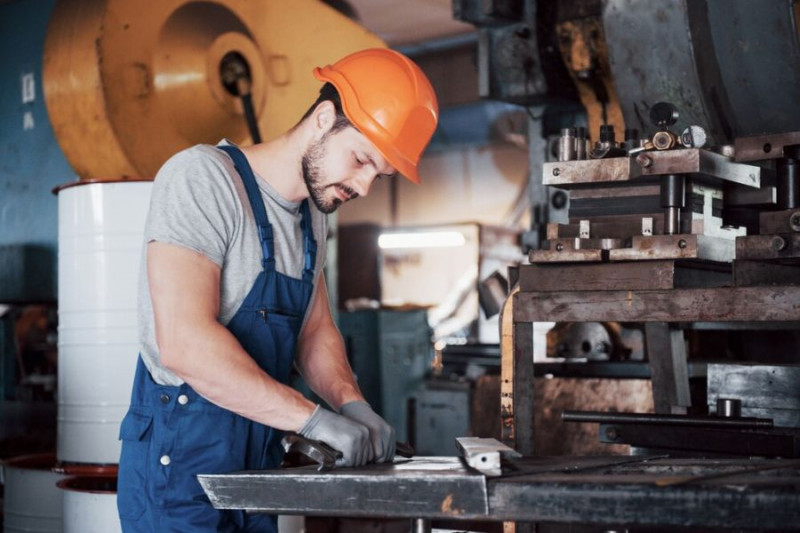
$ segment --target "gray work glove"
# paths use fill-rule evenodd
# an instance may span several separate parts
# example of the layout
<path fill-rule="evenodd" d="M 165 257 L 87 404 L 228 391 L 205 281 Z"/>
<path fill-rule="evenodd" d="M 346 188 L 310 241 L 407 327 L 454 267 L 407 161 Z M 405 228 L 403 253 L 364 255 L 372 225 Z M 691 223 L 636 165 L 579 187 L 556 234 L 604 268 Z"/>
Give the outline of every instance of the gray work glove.
<path fill-rule="evenodd" d="M 337 466 L 361 466 L 372 460 L 373 456 L 372 446 L 370 444 L 370 432 L 368 428 L 361 424 L 325 409 L 318 405 L 313 413 L 298 432 L 303 437 L 324 442 L 342 453 L 343 457 L 337 461 Z"/>
<path fill-rule="evenodd" d="M 385 421 L 384 419 L 374 412 L 368 403 L 363 401 L 355 401 L 343 405 L 340 409 L 340 414 L 367 427 L 368 428 L 375 462 L 379 463 L 392 461 L 394 457 L 396 444 L 396 434 L 394 428 Z"/>

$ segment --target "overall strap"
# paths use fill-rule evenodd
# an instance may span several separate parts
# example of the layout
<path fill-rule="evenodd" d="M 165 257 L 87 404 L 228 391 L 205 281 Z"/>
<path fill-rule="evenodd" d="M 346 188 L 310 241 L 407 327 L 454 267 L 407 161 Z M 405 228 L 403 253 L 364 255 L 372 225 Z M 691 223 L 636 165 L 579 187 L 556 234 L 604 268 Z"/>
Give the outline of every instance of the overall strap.
<path fill-rule="evenodd" d="M 262 265 L 265 270 L 275 270 L 274 239 L 272 226 L 269 221 L 262 197 L 251 168 L 245 156 L 237 147 L 230 145 L 218 146 L 230 156 L 244 184 L 257 226 L 262 250 Z"/>
<path fill-rule="evenodd" d="M 314 272 L 316 260 L 317 248 L 317 244 L 313 232 L 313 222 L 310 211 L 308 199 L 305 199 L 301 206 L 302 215 L 301 222 L 301 227 L 304 237 L 304 259 L 303 280 L 308 282 L 313 283 L 314 279 Z"/>

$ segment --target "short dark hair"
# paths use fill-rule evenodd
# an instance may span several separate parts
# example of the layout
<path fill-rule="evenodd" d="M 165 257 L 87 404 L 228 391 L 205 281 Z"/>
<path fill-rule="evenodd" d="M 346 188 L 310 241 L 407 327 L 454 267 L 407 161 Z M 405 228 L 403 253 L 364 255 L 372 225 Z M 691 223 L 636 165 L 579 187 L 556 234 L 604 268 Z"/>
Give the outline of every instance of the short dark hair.
<path fill-rule="evenodd" d="M 328 134 L 332 134 L 349 126 L 353 126 L 350 121 L 344 113 L 342 106 L 341 98 L 336 88 L 331 83 L 326 82 L 321 89 L 317 99 L 306 112 L 300 120 L 302 122 L 311 115 L 318 105 L 325 101 L 331 101 L 335 108 L 336 116 L 335 121 Z"/>

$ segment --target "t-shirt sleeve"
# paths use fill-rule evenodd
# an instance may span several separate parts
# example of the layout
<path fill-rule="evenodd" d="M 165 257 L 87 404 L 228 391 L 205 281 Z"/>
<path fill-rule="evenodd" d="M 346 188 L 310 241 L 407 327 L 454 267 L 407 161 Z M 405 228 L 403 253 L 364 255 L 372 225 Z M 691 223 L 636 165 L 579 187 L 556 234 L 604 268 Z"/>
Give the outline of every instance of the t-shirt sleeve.
<path fill-rule="evenodd" d="M 167 161 L 159 171 L 154 182 L 149 212 L 145 230 L 146 242 L 158 241 L 185 247 L 202 254 L 221 267 L 225 259 L 226 251 L 234 236 L 237 206 L 233 187 L 226 175 L 226 170 L 221 159 L 224 155 L 217 157 L 211 146 L 199 146 L 180 152 Z"/>

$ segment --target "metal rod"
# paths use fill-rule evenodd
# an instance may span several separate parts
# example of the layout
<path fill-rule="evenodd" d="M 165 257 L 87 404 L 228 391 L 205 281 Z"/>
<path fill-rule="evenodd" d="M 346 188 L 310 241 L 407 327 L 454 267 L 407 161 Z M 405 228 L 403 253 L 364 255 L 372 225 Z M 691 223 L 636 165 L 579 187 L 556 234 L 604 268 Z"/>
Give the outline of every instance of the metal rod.
<path fill-rule="evenodd" d="M 558 154 L 558 161 L 571 161 L 576 159 L 576 132 L 574 128 L 565 128 L 561 130 L 561 135 L 559 139 Z"/>
<path fill-rule="evenodd" d="M 432 529 L 430 520 L 422 518 L 412 519 L 411 533 L 431 533 Z"/>
<path fill-rule="evenodd" d="M 661 206 L 664 210 L 665 219 L 664 226 L 664 233 L 668 235 L 679 234 L 681 230 L 680 223 L 681 209 L 685 207 L 685 177 L 677 174 L 670 174 L 665 176 L 661 182 L 660 201 Z"/>
<path fill-rule="evenodd" d="M 786 157 L 778 160 L 776 164 L 777 200 L 778 208 L 783 210 L 788 209 L 794 209 L 800 206 L 800 163 L 798 160 Z"/>
<path fill-rule="evenodd" d="M 726 418 L 720 417 L 630 413 L 614 413 L 583 411 L 562 411 L 562 422 L 582 422 L 608 424 L 634 424 L 674 426 L 712 427 L 750 429 L 773 428 L 773 420 L 769 419 L 745 417 L 739 418 Z"/>

